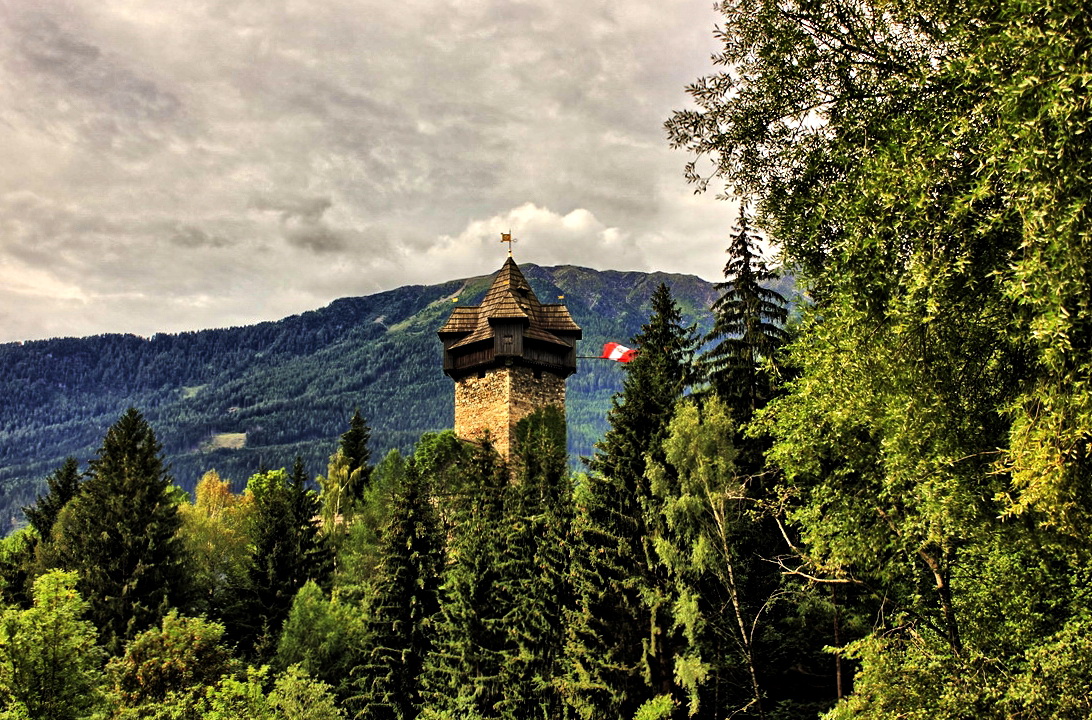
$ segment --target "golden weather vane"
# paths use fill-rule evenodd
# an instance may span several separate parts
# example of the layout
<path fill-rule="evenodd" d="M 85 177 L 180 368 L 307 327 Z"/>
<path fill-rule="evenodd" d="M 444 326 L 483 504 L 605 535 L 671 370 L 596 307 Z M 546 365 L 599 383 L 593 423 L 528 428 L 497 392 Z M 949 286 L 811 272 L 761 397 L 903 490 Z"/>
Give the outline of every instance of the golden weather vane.
<path fill-rule="evenodd" d="M 511 230 L 507 233 L 501 233 L 501 243 L 508 243 L 508 256 L 511 257 L 512 255 L 512 244 L 518 240 L 512 238 Z"/>

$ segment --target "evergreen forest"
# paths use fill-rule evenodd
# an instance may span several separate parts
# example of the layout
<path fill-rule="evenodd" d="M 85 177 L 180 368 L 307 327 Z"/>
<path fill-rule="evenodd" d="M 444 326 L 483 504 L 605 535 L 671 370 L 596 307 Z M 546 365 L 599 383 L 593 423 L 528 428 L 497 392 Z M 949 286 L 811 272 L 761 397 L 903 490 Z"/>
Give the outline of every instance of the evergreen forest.
<path fill-rule="evenodd" d="M 373 432 L 372 447 L 380 455 L 393 448 L 408 453 L 422 433 L 453 426 L 453 382 L 442 373 L 442 346 L 435 334 L 455 306 L 479 304 L 492 279 L 489 275 L 432 286 L 409 286 L 370 296 L 340 299 L 320 310 L 252 326 L 140 337 L 124 334 L 0 344 L 0 475 L 0 532 L 6 534 L 24 522 L 20 509 L 33 501 L 48 475 L 69 456 L 88 461 L 106 430 L 128 407 L 138 407 L 156 429 L 175 482 L 192 494 L 203 473 L 214 468 L 237 483 L 236 492 L 256 471 L 290 465 L 298 454 L 310 468 L 322 469 L 336 445 L 336 437 L 355 408 L 364 409 Z M 543 268 L 528 264 L 522 270 L 544 304 L 563 300 L 584 332 L 577 354 L 596 357 L 604 342 L 631 338 L 647 316 L 650 296 L 660 282 L 670 283 L 688 319 L 704 327 L 711 322 L 708 309 L 716 294 L 710 283 L 693 276 L 594 270 L 569 266 Z M 611 395 L 621 387 L 621 371 L 606 361 L 579 360 L 579 372 L 568 381 L 569 454 L 575 464 L 590 452 L 603 432 Z"/>
<path fill-rule="evenodd" d="M 404 443 L 377 442 L 369 401 L 341 412 L 322 467 L 303 455 L 233 478 L 208 468 L 191 492 L 175 483 L 152 411 L 113 409 L 87 460 L 57 457 L 21 528 L 0 543 L 0 718 L 125 718 L 471 720 L 887 719 L 1084 719 L 1092 714 L 1092 208 L 1092 16 L 1077 2 L 723 0 L 716 69 L 688 88 L 694 103 L 666 121 L 670 141 L 690 155 L 689 180 L 740 200 L 738 222 L 725 230 L 726 266 L 709 302 L 710 321 L 698 326 L 668 278 L 658 278 L 627 344 L 636 349 L 605 405 L 603 430 L 578 472 L 568 459 L 574 429 L 554 407 L 522 419 L 510 458 L 439 429 Z M 777 275 L 790 272 L 804 300 L 792 308 Z"/>

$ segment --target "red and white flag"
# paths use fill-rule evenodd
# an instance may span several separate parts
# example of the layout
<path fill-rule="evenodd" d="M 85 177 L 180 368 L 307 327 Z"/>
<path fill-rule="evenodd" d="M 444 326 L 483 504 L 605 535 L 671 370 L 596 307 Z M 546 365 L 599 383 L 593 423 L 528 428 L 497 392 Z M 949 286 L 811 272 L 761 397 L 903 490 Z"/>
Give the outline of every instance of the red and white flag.
<path fill-rule="evenodd" d="M 601 358 L 614 360 L 620 362 L 627 363 L 634 359 L 637 351 L 613 342 L 607 342 L 603 347 Z"/>

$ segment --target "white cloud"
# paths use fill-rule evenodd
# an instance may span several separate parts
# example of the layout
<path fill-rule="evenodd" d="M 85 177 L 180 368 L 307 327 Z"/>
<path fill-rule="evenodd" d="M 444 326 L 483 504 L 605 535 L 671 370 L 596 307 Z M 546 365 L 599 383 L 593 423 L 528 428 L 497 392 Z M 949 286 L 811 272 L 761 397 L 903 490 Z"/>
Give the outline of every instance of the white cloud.
<path fill-rule="evenodd" d="M 562 214 L 529 202 L 488 218 L 472 221 L 456 236 L 444 236 L 423 255 L 423 268 L 439 266 L 450 268 L 456 277 L 491 272 L 499 266 L 506 253 L 506 246 L 500 242 L 500 233 L 511 231 L 514 238 L 513 254 L 519 262 L 531 262 L 542 265 L 570 264 L 587 266 L 643 268 L 647 265 L 637 239 L 614 227 L 607 227 L 586 209 L 578 208 Z"/>

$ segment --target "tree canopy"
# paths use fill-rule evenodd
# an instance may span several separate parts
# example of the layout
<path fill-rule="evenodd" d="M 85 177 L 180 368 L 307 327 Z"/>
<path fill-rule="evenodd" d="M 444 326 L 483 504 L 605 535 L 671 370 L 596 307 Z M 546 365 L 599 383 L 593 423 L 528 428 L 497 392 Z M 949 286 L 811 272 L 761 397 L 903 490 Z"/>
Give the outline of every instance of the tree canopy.
<path fill-rule="evenodd" d="M 109 429 L 79 493 L 66 506 L 57 519 L 54 534 L 54 552 L 61 567 L 77 572 L 79 590 L 91 605 L 90 616 L 102 634 L 104 642 L 112 652 L 119 652 L 127 640 L 159 621 L 169 606 L 186 604 L 189 592 L 185 550 L 177 534 L 182 522 L 171 491 L 172 483 L 161 457 L 161 447 L 153 431 L 139 411 L 131 408 Z"/>
<path fill-rule="evenodd" d="M 1041 564 L 1060 563 L 1081 577 L 1089 560 L 1083 546 L 1092 507 L 1087 481 L 1092 422 L 1092 270 L 1089 159 L 1089 16 L 1080 2 L 868 2 L 725 1 L 719 70 L 690 86 L 697 107 L 676 113 L 667 124 L 673 143 L 693 153 L 687 173 L 700 189 L 721 182 L 729 194 L 757 198 L 760 218 L 809 300 L 788 359 L 800 372 L 759 419 L 775 440 L 769 458 L 786 476 L 781 490 L 805 565 L 798 570 L 829 583 L 846 583 L 882 599 L 889 612 L 851 652 L 862 665 L 855 693 L 838 716 L 858 717 L 873 711 L 952 717 L 971 705 L 981 717 L 1017 712 L 1016 685 L 1007 674 L 1041 652 L 1045 638 L 1079 624 L 1081 587 L 1062 591 Z M 1040 614 L 1025 601 L 1029 590 L 1053 598 L 1053 613 Z M 884 688 L 896 674 L 915 688 L 899 696 Z M 980 673 L 974 690 L 961 681 L 968 673 Z"/>

